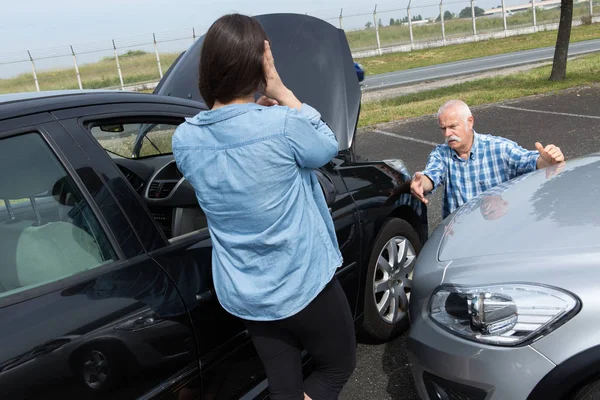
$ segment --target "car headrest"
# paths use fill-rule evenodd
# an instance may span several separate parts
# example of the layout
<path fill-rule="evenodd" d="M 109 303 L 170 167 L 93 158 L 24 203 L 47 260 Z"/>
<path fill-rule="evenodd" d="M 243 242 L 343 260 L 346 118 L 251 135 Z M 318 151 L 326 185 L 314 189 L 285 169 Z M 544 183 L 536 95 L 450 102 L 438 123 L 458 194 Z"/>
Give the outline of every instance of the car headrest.
<path fill-rule="evenodd" d="M 39 134 L 30 133 L 9 138 L 3 141 L 0 151 L 0 199 L 15 199 L 28 198 L 40 193 L 52 190 L 56 182 L 66 174 L 60 165 L 48 146 Z"/>

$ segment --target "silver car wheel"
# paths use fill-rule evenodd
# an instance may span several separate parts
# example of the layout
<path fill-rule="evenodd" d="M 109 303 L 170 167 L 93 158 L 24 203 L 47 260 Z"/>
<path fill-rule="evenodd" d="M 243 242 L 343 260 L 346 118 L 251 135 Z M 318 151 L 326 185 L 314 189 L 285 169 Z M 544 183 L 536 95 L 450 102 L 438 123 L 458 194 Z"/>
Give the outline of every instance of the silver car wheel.
<path fill-rule="evenodd" d="M 83 374 L 86 384 L 93 389 L 97 389 L 103 385 L 108 376 L 108 362 L 104 354 L 96 350 L 92 350 L 84 363 Z"/>
<path fill-rule="evenodd" d="M 374 271 L 373 286 L 373 291 L 374 299 L 379 315 L 386 323 L 395 324 L 407 315 L 410 296 L 410 292 L 412 285 L 412 274 L 414 269 L 416 258 L 415 250 L 409 240 L 402 236 L 395 236 L 389 240 L 383 248 L 379 255 L 376 267 Z"/>

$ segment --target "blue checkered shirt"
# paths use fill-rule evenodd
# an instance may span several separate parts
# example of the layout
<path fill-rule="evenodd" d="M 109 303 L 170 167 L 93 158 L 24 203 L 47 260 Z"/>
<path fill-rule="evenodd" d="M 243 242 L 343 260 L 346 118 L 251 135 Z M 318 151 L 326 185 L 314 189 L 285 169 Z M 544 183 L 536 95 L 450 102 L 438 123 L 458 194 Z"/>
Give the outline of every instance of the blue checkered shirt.
<path fill-rule="evenodd" d="M 426 168 L 423 172 L 433 182 L 434 190 L 442 183 L 445 188 L 442 215 L 444 219 L 460 206 L 481 193 L 513 178 L 535 170 L 539 152 L 526 150 L 513 141 L 505 138 L 474 132 L 474 141 L 469 158 L 465 160 L 459 157 L 457 153 L 446 144 L 437 145 L 429 156 Z"/>

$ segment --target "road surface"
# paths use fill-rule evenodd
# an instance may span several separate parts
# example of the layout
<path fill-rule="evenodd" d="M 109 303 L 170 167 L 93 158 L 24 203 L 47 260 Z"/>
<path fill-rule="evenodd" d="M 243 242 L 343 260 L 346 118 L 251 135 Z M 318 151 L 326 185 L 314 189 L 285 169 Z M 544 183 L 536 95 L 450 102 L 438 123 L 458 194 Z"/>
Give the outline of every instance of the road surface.
<path fill-rule="evenodd" d="M 488 71 L 490 70 L 510 67 L 541 62 L 553 59 L 554 53 L 554 47 L 542 48 L 497 55 L 435 65 L 369 76 L 365 77 L 363 83 L 363 91 L 370 91 L 421 82 Z M 571 43 L 569 47 L 569 57 L 600 51 L 600 39 Z"/>

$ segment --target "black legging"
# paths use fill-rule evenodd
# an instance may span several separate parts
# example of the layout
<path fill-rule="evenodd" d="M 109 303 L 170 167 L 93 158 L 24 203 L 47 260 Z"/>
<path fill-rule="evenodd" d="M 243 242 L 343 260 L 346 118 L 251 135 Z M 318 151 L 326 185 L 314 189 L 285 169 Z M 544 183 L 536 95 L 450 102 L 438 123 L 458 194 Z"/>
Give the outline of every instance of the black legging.
<path fill-rule="evenodd" d="M 274 400 L 302 400 L 305 392 L 312 400 L 322 400 L 337 399 L 340 392 L 354 370 L 356 363 L 356 341 L 353 320 L 347 298 L 338 280 L 335 277 L 307 307 L 292 317 L 276 321 L 244 321 L 265 368 L 269 384 L 270 398 Z M 314 371 L 303 383 L 301 356 L 304 347 L 317 365 Z"/>

